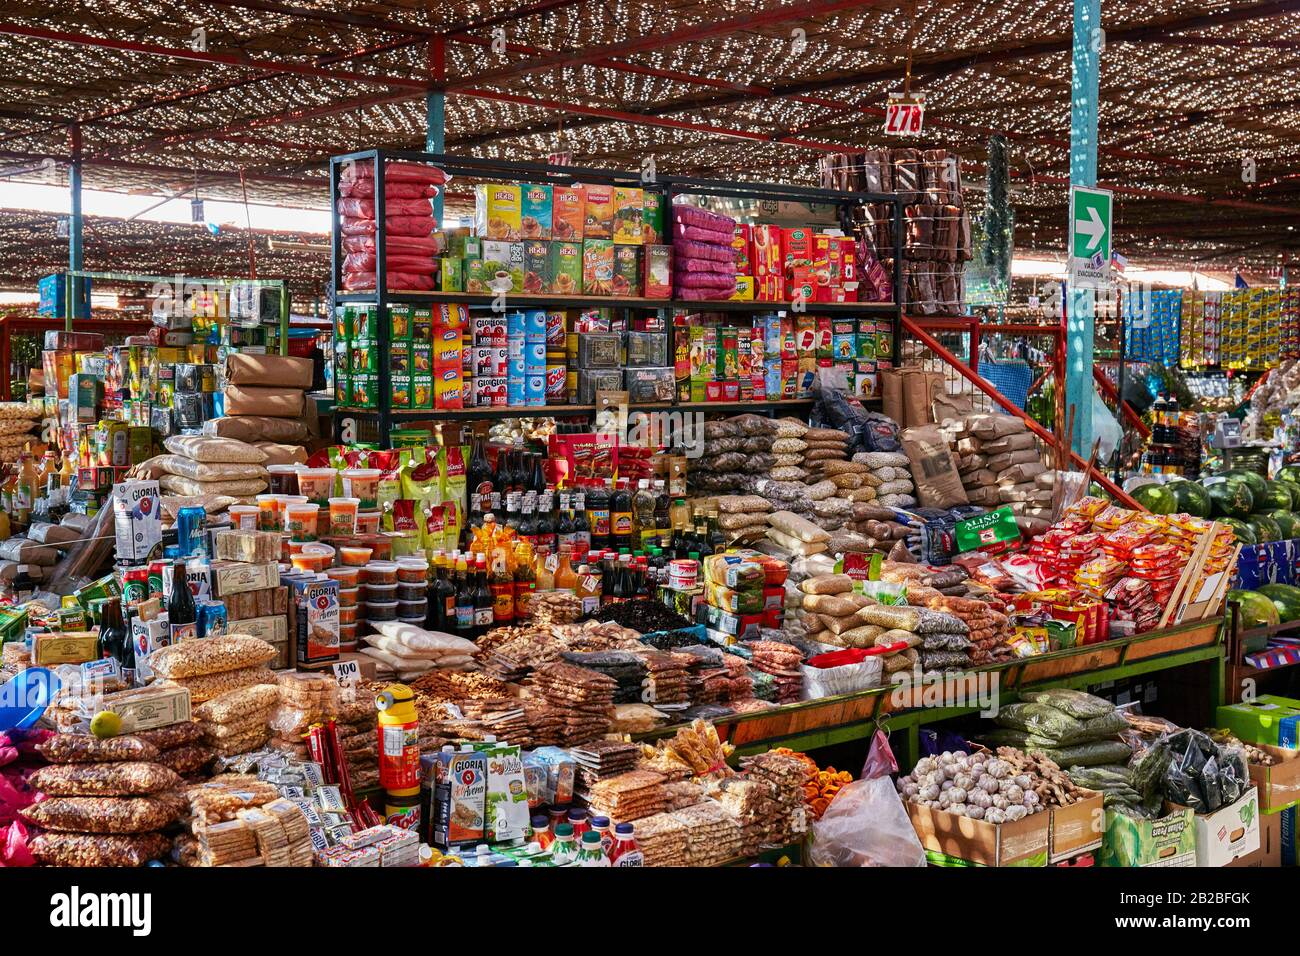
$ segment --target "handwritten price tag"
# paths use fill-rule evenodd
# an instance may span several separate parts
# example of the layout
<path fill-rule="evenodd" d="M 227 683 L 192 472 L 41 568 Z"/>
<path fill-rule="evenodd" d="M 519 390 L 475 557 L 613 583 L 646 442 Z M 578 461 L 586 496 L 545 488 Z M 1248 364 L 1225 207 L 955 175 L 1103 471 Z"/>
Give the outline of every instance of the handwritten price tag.
<path fill-rule="evenodd" d="M 357 683 L 361 677 L 360 667 L 356 660 L 335 662 L 331 665 L 334 675 L 338 683 L 342 685 L 349 685 Z"/>
<path fill-rule="evenodd" d="M 924 94 L 914 94 L 890 93 L 887 100 L 884 128 L 886 134 L 900 136 L 913 136 L 922 134 L 925 105 Z"/>

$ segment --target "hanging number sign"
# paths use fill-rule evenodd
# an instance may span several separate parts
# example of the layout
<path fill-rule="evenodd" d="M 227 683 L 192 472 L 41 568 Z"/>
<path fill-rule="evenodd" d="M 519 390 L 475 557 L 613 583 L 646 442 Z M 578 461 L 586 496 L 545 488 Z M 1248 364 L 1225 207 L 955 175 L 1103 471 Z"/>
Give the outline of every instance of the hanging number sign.
<path fill-rule="evenodd" d="M 922 131 L 925 105 L 925 98 L 923 93 L 889 93 L 885 114 L 884 132 L 889 135 L 906 136 L 920 135 Z"/>

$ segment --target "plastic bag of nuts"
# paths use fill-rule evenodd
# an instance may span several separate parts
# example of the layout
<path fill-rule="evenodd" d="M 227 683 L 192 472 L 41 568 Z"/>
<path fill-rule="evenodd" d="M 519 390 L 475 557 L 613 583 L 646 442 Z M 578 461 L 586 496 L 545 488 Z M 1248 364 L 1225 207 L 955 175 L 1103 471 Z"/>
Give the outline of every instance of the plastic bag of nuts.
<path fill-rule="evenodd" d="M 274 684 L 257 684 L 234 690 L 208 700 L 195 708 L 194 715 L 201 720 L 221 724 L 231 724 L 238 723 L 266 711 L 279 701 L 280 694 L 279 687 Z"/>
<path fill-rule="evenodd" d="M 57 734 L 35 748 L 51 763 L 58 764 L 127 761 L 154 761 L 158 755 L 158 749 L 152 744 L 135 736 L 128 735 L 105 739 L 79 734 Z"/>
<path fill-rule="evenodd" d="M 274 673 L 265 667 L 257 666 L 192 677 L 173 679 L 161 683 L 165 685 L 181 686 L 190 690 L 192 702 L 196 704 L 203 703 L 230 691 L 257 684 L 275 685 L 276 679 Z"/>
<path fill-rule="evenodd" d="M 116 762 L 118 763 L 64 764 L 42 768 L 31 775 L 29 782 L 33 788 L 51 796 L 122 796 L 157 793 L 180 786 L 181 780 L 175 773 L 158 764 L 143 762 Z"/>
<path fill-rule="evenodd" d="M 534 623 L 568 624 L 576 622 L 582 615 L 582 600 L 570 591 L 555 590 L 534 592 L 528 605 L 528 609 Z"/>
<path fill-rule="evenodd" d="M 174 821 L 184 808 L 184 800 L 171 793 L 154 797 L 119 798 L 107 797 L 54 797 L 40 801 L 20 811 L 25 820 L 46 830 L 65 831 L 80 833 L 143 833 L 161 829 Z"/>
<path fill-rule="evenodd" d="M 38 862 L 50 866 L 99 867 L 138 867 L 153 859 L 166 855 L 171 846 L 171 840 L 160 833 L 147 833 L 132 835 L 101 835 L 46 832 L 35 837 L 29 844 L 29 849 Z"/>
<path fill-rule="evenodd" d="M 149 666 L 161 677 L 171 679 L 185 678 L 243 669 L 267 663 L 276 657 L 276 649 L 267 642 L 250 636 L 233 634 L 218 638 L 184 642 L 161 648 L 150 655 Z"/>

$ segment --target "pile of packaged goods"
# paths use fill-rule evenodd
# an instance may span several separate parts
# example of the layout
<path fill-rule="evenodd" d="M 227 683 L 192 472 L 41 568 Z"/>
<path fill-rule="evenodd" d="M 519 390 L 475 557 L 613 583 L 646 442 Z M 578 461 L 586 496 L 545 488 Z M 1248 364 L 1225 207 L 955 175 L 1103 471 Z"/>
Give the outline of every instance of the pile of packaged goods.
<path fill-rule="evenodd" d="M 41 444 L 41 435 L 31 433 L 40 429 L 42 420 L 45 415 L 43 402 L 27 402 L 5 401 L 0 403 L 0 462 L 18 462 L 22 451 L 36 452 L 33 446 Z M 30 488 L 26 494 L 33 494 Z"/>
<path fill-rule="evenodd" d="M 687 300 L 731 299 L 736 289 L 737 264 L 733 243 L 736 238 L 736 223 L 733 219 L 689 205 L 676 204 L 672 206 L 673 287 L 675 298 Z"/>
<path fill-rule="evenodd" d="M 348 161 L 340 170 L 336 203 L 345 257 L 341 265 L 342 287 L 351 291 L 376 289 L 377 243 L 381 227 L 385 246 L 385 269 L 388 289 L 427 291 L 438 287 L 437 255 L 445 250 L 445 239 L 439 234 L 431 200 L 448 178 L 437 167 L 407 162 L 389 162 L 384 165 L 383 222 L 379 223 L 374 161 Z"/>

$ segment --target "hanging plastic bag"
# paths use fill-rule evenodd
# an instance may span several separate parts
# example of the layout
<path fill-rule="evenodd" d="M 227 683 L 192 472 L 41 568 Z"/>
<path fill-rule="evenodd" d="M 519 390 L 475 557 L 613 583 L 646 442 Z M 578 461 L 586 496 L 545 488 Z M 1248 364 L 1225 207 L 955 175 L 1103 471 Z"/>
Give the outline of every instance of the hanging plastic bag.
<path fill-rule="evenodd" d="M 834 798 L 820 820 L 814 824 L 807 858 L 813 865 L 831 867 L 872 866 L 893 867 L 922 867 L 926 865 L 926 856 L 890 776 L 898 768 L 883 731 L 876 731 L 861 778 L 843 787 Z"/>

